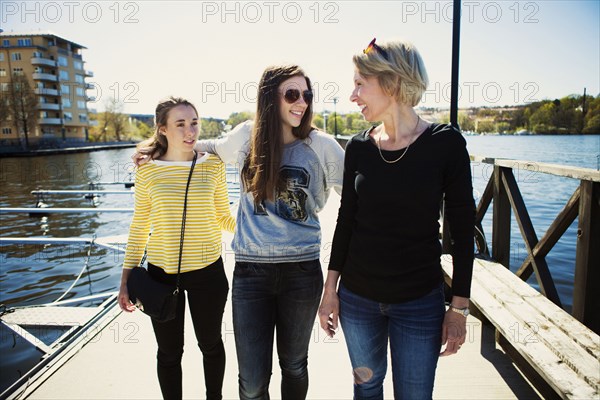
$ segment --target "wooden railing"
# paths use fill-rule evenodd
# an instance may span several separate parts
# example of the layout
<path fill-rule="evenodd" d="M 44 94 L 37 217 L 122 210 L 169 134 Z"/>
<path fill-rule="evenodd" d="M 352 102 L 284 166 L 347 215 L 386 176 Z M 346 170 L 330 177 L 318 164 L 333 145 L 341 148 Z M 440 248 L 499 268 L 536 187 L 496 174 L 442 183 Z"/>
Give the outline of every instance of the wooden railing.
<path fill-rule="evenodd" d="M 476 244 L 481 257 L 489 257 L 509 269 L 511 238 L 511 211 L 518 224 L 528 255 L 514 274 L 525 281 L 534 273 L 542 294 L 562 308 L 562 304 L 549 267 L 546 260 L 546 256 L 576 218 L 579 217 L 577 235 L 572 315 L 595 332 L 600 334 L 600 301 L 598 301 L 600 290 L 600 171 L 590 169 L 519 160 L 497 159 L 472 156 L 471 161 L 493 165 L 493 172 L 482 195 L 476 210 Z M 513 172 L 515 168 L 580 180 L 579 185 L 542 237 L 539 240 Z M 483 234 L 482 222 L 491 203 L 493 204 L 491 254 L 488 249 L 486 240 Z M 445 253 L 450 253 L 451 245 L 447 223 L 444 223 L 442 240 Z"/>

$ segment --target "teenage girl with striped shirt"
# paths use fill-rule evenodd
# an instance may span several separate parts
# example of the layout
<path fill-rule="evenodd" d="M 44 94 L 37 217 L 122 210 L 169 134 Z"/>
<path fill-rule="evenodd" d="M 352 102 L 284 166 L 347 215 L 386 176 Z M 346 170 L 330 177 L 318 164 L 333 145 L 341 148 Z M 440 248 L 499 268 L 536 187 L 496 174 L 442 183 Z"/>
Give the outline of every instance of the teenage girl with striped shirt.
<path fill-rule="evenodd" d="M 155 280 L 174 285 L 177 274 L 183 206 L 186 184 L 193 158 L 200 122 L 196 108 L 189 102 L 180 98 L 170 98 L 158 104 L 155 115 L 156 130 L 152 138 L 138 145 L 138 150 L 151 155 L 152 161 L 140 166 L 136 174 L 134 214 L 130 229 L 119 294 L 119 306 L 128 313 L 136 309 L 130 301 L 126 285 L 131 269 L 139 264 L 146 247 L 149 273 Z M 221 324 L 229 287 L 221 257 L 221 230 L 234 231 L 235 221 L 230 213 L 224 164 L 216 155 L 198 154 L 189 188 L 184 242 L 182 252 L 180 287 L 186 292 L 195 332 L 203 358 L 207 399 L 221 399 L 225 364 L 225 352 L 221 336 Z M 185 296 L 180 295 L 175 319 L 163 323 L 151 320 L 158 345 L 157 360 L 157 371 L 162 394 L 165 399 L 182 399 L 182 380 L 181 361 L 183 352 Z"/>

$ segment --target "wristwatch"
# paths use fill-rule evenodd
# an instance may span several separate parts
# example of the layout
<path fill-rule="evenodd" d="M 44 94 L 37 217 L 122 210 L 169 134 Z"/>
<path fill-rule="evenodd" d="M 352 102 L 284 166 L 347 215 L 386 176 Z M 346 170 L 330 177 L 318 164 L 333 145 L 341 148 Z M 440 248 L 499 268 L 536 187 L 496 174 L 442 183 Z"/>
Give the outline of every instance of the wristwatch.
<path fill-rule="evenodd" d="M 458 313 L 465 317 L 465 318 L 470 314 L 469 309 L 468 307 L 462 308 L 458 308 L 451 305 L 449 307 L 451 311 Z"/>

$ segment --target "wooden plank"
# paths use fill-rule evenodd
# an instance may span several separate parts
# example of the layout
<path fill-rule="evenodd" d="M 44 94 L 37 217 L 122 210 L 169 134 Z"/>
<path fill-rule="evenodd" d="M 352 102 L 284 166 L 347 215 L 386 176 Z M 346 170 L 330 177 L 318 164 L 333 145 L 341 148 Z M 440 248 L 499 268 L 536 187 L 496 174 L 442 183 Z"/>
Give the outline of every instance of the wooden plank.
<path fill-rule="evenodd" d="M 564 393 L 564 397 L 579 399 L 596 397 L 598 393 L 582 379 L 566 364 L 552 352 L 541 342 L 534 343 L 528 338 L 529 333 L 525 329 L 509 330 L 515 323 L 515 317 L 499 302 L 480 285 L 475 284 L 472 288 L 472 301 L 494 324 L 501 334 L 506 337 L 536 371 L 546 378 L 547 382 L 559 393 Z"/>
<path fill-rule="evenodd" d="M 477 260 L 474 264 L 474 270 L 471 301 L 498 329 L 502 334 L 539 374 L 545 377 L 550 385 L 565 398 L 593 398 L 598 396 L 598 359 L 583 352 L 583 359 L 592 359 L 591 367 L 584 362 L 582 366 L 578 364 L 578 368 L 591 371 L 587 378 L 593 385 L 584 380 L 570 367 L 570 363 L 566 363 L 546 345 L 549 335 L 544 336 L 545 340 L 531 340 L 540 337 L 536 333 L 533 337 L 526 329 L 518 329 L 527 326 L 526 322 L 511 312 L 511 309 L 519 311 L 525 302 L 516 300 L 509 285 L 505 284 L 503 289 L 496 287 L 491 294 L 488 287 L 491 280 L 495 285 L 504 282 L 490 275 L 492 270 L 503 274 L 510 274 L 512 281 L 504 281 L 519 286 L 525 285 L 530 289 L 537 293 L 537 297 L 553 308 L 565 314 L 562 310 L 550 302 L 499 264 Z M 452 271 L 451 258 L 445 255 L 442 259 L 444 271 L 451 277 Z M 557 337 L 563 337 L 567 334 L 556 327 L 550 332 Z M 503 293 L 511 294 L 499 299 L 492 294 Z M 567 314 L 571 324 L 575 323 L 585 328 Z M 539 313 L 532 306 L 534 316 Z M 490 271 L 483 270 L 491 265 Z M 582 355 L 581 350 L 577 350 L 577 354 Z M 568 343 L 570 338 L 563 340 Z"/>
<path fill-rule="evenodd" d="M 514 176 L 511 169 L 503 173 L 502 180 L 505 186 L 508 197 L 512 207 L 528 252 L 530 254 L 537 243 L 538 239 L 532 222 Z M 553 302 L 562 308 L 562 304 L 546 261 L 544 257 L 536 257 L 534 256 L 531 263 L 535 272 L 538 283 L 542 292 Z"/>
<path fill-rule="evenodd" d="M 600 184 L 583 181 L 581 185 L 581 196 L 579 214 L 579 222 L 577 242 L 573 302 L 573 316 L 591 328 L 591 329 L 600 335 L 600 245 Z"/>
<path fill-rule="evenodd" d="M 582 180 L 597 182 L 600 182 L 600 171 L 588 168 L 585 168 L 548 163 L 500 158 L 483 157 L 475 155 L 470 155 L 471 161 L 492 164 L 499 167 L 504 167 L 512 169 L 523 169 L 538 173 L 539 172 Z"/>
<path fill-rule="evenodd" d="M 536 371 L 534 367 L 530 365 L 525 357 L 524 358 L 519 352 L 500 332 L 496 330 L 495 338 L 497 343 L 504 351 L 515 363 L 522 372 L 541 395 L 544 400 L 558 400 L 562 398 L 546 380 Z"/>
<path fill-rule="evenodd" d="M 487 268 L 477 267 L 477 275 L 474 280 L 483 287 L 514 316 L 515 322 L 509 326 L 509 331 L 524 329 L 529 332 L 527 336 L 530 341 L 541 341 L 561 360 L 571 368 L 596 390 L 600 390 L 600 371 L 598 360 L 578 344 L 566 333 L 549 320 L 534 307 L 523 299 L 528 296 L 518 290 L 520 285 L 512 285 L 519 278 L 513 277 L 513 282 L 498 280 Z M 579 322 L 571 318 L 571 324 Z"/>
<path fill-rule="evenodd" d="M 525 260 L 522 265 L 515 273 L 524 280 L 528 279 L 532 271 L 531 263 L 534 256 L 540 256 L 545 257 L 568 228 L 578 215 L 579 202 L 580 196 L 580 188 L 578 187 L 573 194 L 567 203 L 549 227 L 544 235 L 535 246 L 532 251 Z"/>
<path fill-rule="evenodd" d="M 522 294 L 522 298 L 528 303 L 532 305 L 539 313 L 543 315 L 556 326 L 569 336 L 573 341 L 580 344 L 589 353 L 598 360 L 600 360 L 600 337 L 587 327 L 575 319 L 565 311 L 552 303 L 540 293 L 525 282 L 519 280 L 515 280 L 512 273 L 496 263 L 484 260 L 476 259 L 475 263 L 480 265 L 493 275 L 499 280 L 509 282 Z"/>
<path fill-rule="evenodd" d="M 510 244 L 511 216 L 511 208 L 505 187 L 502 182 L 502 175 L 506 169 L 494 166 L 493 212 L 492 221 L 492 257 L 507 268 L 510 266 Z"/>
<path fill-rule="evenodd" d="M 596 182 L 600 182 L 600 171 L 588 168 L 585 168 L 555 164 L 520 160 L 496 159 L 495 165 L 515 169 L 522 169 L 537 173 L 545 173 L 558 176 Z"/>
<path fill-rule="evenodd" d="M 477 206 L 475 223 L 481 223 L 490 205 L 493 198 L 494 188 L 494 174 L 492 173 L 484 191 L 482 195 L 479 203 Z"/>

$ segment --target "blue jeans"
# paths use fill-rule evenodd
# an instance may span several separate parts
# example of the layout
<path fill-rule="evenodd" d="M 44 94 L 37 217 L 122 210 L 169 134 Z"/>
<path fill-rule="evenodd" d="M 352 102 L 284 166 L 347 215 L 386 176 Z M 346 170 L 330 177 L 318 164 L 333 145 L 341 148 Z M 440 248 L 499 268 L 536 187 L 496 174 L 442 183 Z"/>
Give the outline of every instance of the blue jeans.
<path fill-rule="evenodd" d="M 435 372 L 441 347 L 441 332 L 445 312 L 443 287 L 436 288 L 428 294 L 418 299 L 396 304 L 384 304 L 361 297 L 350 291 L 340 283 L 339 291 L 340 305 L 340 321 L 349 352 L 355 380 L 354 385 L 354 399 L 360 400 L 383 399 L 383 383 L 387 368 L 387 355 L 388 339 L 390 344 L 393 376 L 394 399 L 432 399 Z"/>
<path fill-rule="evenodd" d="M 233 281 L 232 298 L 234 331 L 239 370 L 239 395 L 241 400 L 254 399 L 269 399 L 269 385 L 272 369 L 274 330 L 277 329 L 277 351 L 282 372 L 281 395 L 282 400 L 295 399 L 305 399 L 308 388 L 308 373 L 307 368 L 308 348 L 323 287 L 323 277 L 319 260 L 274 264 L 236 262 Z"/>

